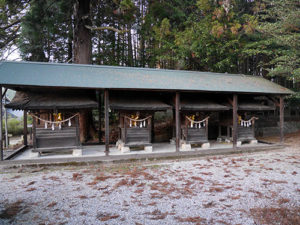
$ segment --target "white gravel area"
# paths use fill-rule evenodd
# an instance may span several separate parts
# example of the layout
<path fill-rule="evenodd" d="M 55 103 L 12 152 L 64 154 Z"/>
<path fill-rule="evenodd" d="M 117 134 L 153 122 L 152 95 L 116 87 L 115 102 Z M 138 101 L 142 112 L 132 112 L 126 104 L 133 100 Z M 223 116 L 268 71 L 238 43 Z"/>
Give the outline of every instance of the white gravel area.
<path fill-rule="evenodd" d="M 300 147 L 287 147 L 286 149 L 226 156 L 213 156 L 204 158 L 184 160 L 148 162 L 129 164 L 74 166 L 39 168 L 17 168 L 11 169 L 1 168 L 0 179 L 0 224 L 161 224 L 257 224 L 251 212 L 255 208 L 280 207 L 291 208 L 300 207 Z"/>

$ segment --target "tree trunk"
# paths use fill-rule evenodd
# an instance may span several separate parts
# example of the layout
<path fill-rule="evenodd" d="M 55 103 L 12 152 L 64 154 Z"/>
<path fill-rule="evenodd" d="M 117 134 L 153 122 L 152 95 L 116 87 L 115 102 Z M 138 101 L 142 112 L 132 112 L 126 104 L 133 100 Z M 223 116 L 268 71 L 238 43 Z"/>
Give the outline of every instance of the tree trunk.
<path fill-rule="evenodd" d="M 128 37 L 127 35 L 128 39 L 128 62 L 127 66 L 128 66 L 132 67 L 133 65 L 133 55 L 132 40 L 131 30 L 131 26 L 129 23 L 127 27 L 128 31 L 127 33 Z"/>
<path fill-rule="evenodd" d="M 91 64 L 92 48 L 91 38 L 91 34 L 90 30 L 85 27 L 85 25 L 91 25 L 91 22 L 89 17 L 90 9 L 90 0 L 77 0 L 74 6 L 74 18 L 75 22 L 74 27 L 74 35 L 73 33 L 74 39 L 74 51 L 73 55 L 74 59 L 73 62 L 79 64 Z"/>
<path fill-rule="evenodd" d="M 74 5 L 74 31 L 73 35 L 74 37 L 73 58 L 73 62 L 79 64 L 91 64 L 92 52 L 92 47 L 91 34 L 90 30 L 85 27 L 85 25 L 91 25 L 90 15 L 90 0 L 77 0 Z M 80 142 L 86 142 L 90 136 L 95 137 L 96 132 L 93 125 L 92 110 L 82 110 L 79 117 L 80 137 Z"/>

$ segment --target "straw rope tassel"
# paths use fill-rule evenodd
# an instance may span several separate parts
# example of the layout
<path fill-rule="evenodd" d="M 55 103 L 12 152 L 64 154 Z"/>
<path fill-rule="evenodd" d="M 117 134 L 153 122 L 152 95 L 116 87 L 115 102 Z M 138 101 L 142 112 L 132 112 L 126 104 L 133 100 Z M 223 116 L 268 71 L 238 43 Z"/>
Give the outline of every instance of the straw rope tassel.
<path fill-rule="evenodd" d="M 53 122 L 52 124 L 52 130 L 54 130 L 55 129 L 54 124 Z"/>
<path fill-rule="evenodd" d="M 45 123 L 45 129 L 47 129 L 48 128 L 47 123 L 46 121 Z"/>
<path fill-rule="evenodd" d="M 71 119 L 69 119 L 68 124 L 69 128 L 72 124 L 71 123 Z"/>

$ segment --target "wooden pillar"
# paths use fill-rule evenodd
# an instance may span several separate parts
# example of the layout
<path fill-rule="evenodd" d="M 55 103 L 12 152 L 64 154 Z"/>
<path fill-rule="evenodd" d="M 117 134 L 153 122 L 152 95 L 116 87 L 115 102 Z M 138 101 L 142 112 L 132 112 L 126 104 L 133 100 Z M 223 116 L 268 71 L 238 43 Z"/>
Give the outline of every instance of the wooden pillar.
<path fill-rule="evenodd" d="M 282 143 L 283 145 L 284 141 L 284 97 L 282 96 L 280 96 L 280 101 L 279 105 L 280 109 L 280 143 Z"/>
<path fill-rule="evenodd" d="M 36 118 L 33 118 L 32 130 L 33 134 L 33 149 L 36 149 Z"/>
<path fill-rule="evenodd" d="M 99 122 L 98 127 L 99 125 L 98 136 L 98 141 L 100 145 L 101 142 L 102 133 L 101 128 L 101 95 L 100 91 L 97 91 L 98 95 L 98 118 Z"/>
<path fill-rule="evenodd" d="M 172 131 L 172 139 L 176 137 L 176 118 L 175 120 L 176 116 L 175 109 L 172 109 L 173 122 Z"/>
<path fill-rule="evenodd" d="M 154 124 L 154 113 L 151 113 L 152 117 L 151 118 L 151 135 L 150 133 L 151 137 L 151 143 L 155 142 L 154 141 L 155 136 L 155 132 L 154 127 L 155 129 Z"/>
<path fill-rule="evenodd" d="M 105 116 L 105 155 L 108 156 L 109 154 L 109 91 L 106 89 L 104 92 L 104 100 Z"/>
<path fill-rule="evenodd" d="M 79 115 L 78 115 L 76 116 L 75 117 L 76 134 L 76 140 L 77 144 L 76 142 L 78 148 L 82 147 L 81 146 L 80 137 L 80 132 L 79 127 L 80 129 L 79 120 Z"/>
<path fill-rule="evenodd" d="M 24 119 L 23 124 L 23 142 L 24 140 L 23 144 L 26 146 L 28 145 L 27 134 L 28 134 L 27 127 L 27 110 L 24 110 L 23 115 L 23 121 Z"/>
<path fill-rule="evenodd" d="M 3 97 L 2 92 L 2 86 L 0 86 L 1 91 L 0 94 L 0 102 L 1 100 L 0 105 L 0 158 L 2 162 L 4 158 L 3 153 L 3 122 L 2 118 L 3 120 L 2 112 L 3 114 L 3 110 L 2 97 Z"/>
<path fill-rule="evenodd" d="M 7 150 L 9 146 L 8 130 L 8 119 L 7 110 L 4 105 L 4 117 L 5 131 L 5 146 Z M 5 89 L 5 90 L 4 94 L 5 93 L 3 97 L 4 97 L 4 104 L 5 106 L 6 104 L 6 93 L 7 89 Z"/>
<path fill-rule="evenodd" d="M 237 146 L 238 130 L 237 132 L 238 126 L 238 116 L 237 112 L 238 108 L 238 98 L 237 94 L 234 94 L 233 97 L 233 126 L 232 130 L 233 146 L 234 150 Z"/>
<path fill-rule="evenodd" d="M 175 114 L 176 130 L 176 152 L 179 152 L 180 144 L 180 115 L 179 109 L 180 107 L 180 93 L 178 92 L 176 92 L 175 101 Z"/>

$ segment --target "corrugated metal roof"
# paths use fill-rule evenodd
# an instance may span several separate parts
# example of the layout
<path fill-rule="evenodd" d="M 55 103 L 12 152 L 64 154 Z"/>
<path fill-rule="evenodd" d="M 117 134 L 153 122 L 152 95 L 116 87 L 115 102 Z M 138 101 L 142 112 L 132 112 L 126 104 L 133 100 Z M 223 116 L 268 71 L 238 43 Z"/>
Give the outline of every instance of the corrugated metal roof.
<path fill-rule="evenodd" d="M 253 93 L 289 94 L 294 93 L 288 89 L 260 77 L 254 76 L 205 72 L 174 70 L 169 70 L 142 68 L 107 66 L 84 65 L 78 64 L 39 63 L 35 62 L 15 62 L 5 61 L 0 64 L 0 85 L 17 85 L 22 86 L 26 85 L 33 86 L 62 87 L 108 89 L 138 89 L 195 91 L 220 92 Z"/>

